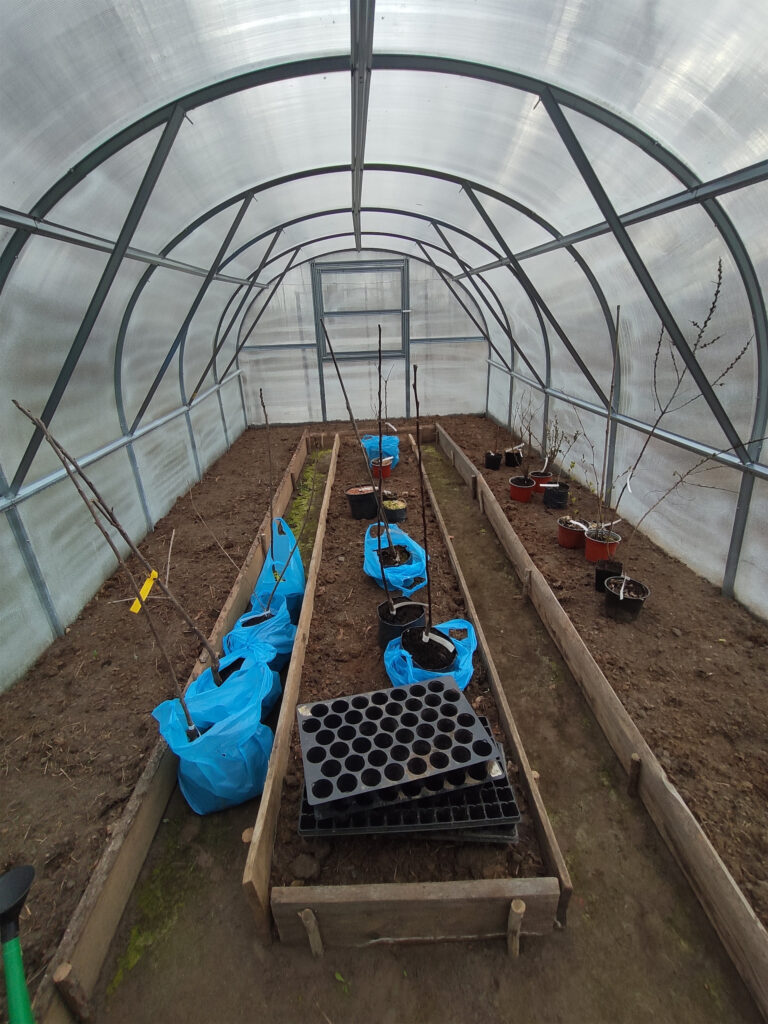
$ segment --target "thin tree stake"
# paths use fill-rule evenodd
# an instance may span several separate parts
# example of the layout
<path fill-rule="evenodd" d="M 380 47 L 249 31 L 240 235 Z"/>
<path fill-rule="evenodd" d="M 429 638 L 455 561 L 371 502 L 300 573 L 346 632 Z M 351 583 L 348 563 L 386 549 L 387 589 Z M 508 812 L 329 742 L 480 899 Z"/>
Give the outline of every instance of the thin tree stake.
<path fill-rule="evenodd" d="M 270 505 L 270 540 L 268 552 L 270 557 L 272 556 L 274 529 L 273 496 L 273 480 L 271 450 L 269 423 L 266 407 L 264 402 L 262 389 L 260 387 L 259 392 L 259 397 L 265 420 L 267 445 Z"/>
<path fill-rule="evenodd" d="M 170 570 L 171 562 L 171 554 L 174 540 L 175 536 L 175 529 L 173 527 L 169 545 L 166 568 L 165 579 L 165 584 L 166 588 L 168 587 Z"/>
<path fill-rule="evenodd" d="M 422 461 L 422 455 L 420 425 L 420 410 L 417 386 L 417 364 L 413 365 L 413 388 L 416 410 L 416 433 L 421 501 L 423 536 L 423 544 L 425 555 L 425 572 L 427 584 L 427 621 L 423 636 L 425 642 L 431 633 L 433 621 L 432 616 L 431 575 L 429 569 L 425 491 L 424 486 L 424 473 Z"/>
<path fill-rule="evenodd" d="M 378 507 L 383 513 L 383 464 L 382 397 L 382 333 L 381 324 L 378 324 L 378 425 L 379 447 L 379 470 Z M 381 543 L 381 527 L 377 533 L 377 544 L 379 564 L 390 615 L 394 622 L 395 614 L 394 603 L 389 590 L 381 557 L 382 552 Z M 386 513 L 383 517 L 386 522 Z"/>
<path fill-rule="evenodd" d="M 202 515 L 197 508 L 190 494 L 189 499 L 195 514 L 204 528 L 210 535 L 216 544 L 225 556 L 239 572 L 239 567 L 222 545 Z"/>

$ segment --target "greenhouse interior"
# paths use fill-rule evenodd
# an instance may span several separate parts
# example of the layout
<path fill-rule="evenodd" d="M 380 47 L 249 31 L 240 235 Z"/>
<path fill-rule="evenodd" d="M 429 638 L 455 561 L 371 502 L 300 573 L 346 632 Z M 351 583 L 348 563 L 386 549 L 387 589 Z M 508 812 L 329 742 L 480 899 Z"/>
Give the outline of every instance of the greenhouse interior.
<path fill-rule="evenodd" d="M 4 10 L 0 38 L 0 547 L 3 569 L 0 695 L 0 1016 L 14 1024 L 78 1021 L 470 1022 L 768 1022 L 768 587 L 765 576 L 768 529 L 768 243 L 768 21 L 762 0 L 623 0 L 82 0 L 25 0 Z"/>

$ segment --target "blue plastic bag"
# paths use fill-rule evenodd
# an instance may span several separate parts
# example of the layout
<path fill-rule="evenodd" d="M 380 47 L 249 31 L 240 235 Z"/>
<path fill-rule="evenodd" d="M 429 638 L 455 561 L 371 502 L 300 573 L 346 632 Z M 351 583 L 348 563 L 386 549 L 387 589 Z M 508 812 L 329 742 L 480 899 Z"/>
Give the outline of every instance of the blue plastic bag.
<path fill-rule="evenodd" d="M 395 524 L 389 524 L 389 535 L 393 546 L 404 546 L 408 551 L 410 556 L 407 562 L 385 568 L 384 572 L 389 589 L 402 592 L 407 598 L 426 585 L 426 557 L 423 548 L 410 538 L 408 534 Z M 374 531 L 381 527 L 381 549 L 385 550 L 390 544 L 382 523 L 374 523 L 369 526 L 365 534 L 364 547 L 364 572 L 383 588 L 381 565 L 378 555 L 379 540 Z"/>
<path fill-rule="evenodd" d="M 266 645 L 270 646 L 274 654 L 268 661 L 269 666 L 279 672 L 290 658 L 296 633 L 296 626 L 291 623 L 287 605 L 283 596 L 275 595 L 270 608 L 270 617 L 261 622 L 256 621 L 262 613 L 251 609 L 238 619 L 231 631 L 223 637 L 223 648 L 226 655 L 239 650 L 259 649 Z"/>
<path fill-rule="evenodd" d="M 295 543 L 295 538 L 290 528 L 283 518 L 276 518 L 272 525 L 272 546 L 267 555 L 251 599 L 251 606 L 257 613 L 264 610 L 275 585 L 290 557 L 290 562 L 275 592 L 270 609 L 274 606 L 278 597 L 283 598 L 288 607 L 289 614 L 292 622 L 297 625 L 305 587 L 305 575 L 298 546 L 291 556 Z"/>
<path fill-rule="evenodd" d="M 382 435 L 381 451 L 384 458 L 392 457 L 392 470 L 396 467 L 399 461 L 399 437 L 390 435 Z M 366 452 L 369 464 L 376 458 L 379 458 L 380 451 L 378 435 L 366 435 L 361 438 L 361 442 Z"/>
<path fill-rule="evenodd" d="M 280 693 L 279 678 L 262 663 L 242 654 L 221 660 L 220 667 L 225 670 L 234 664 L 236 669 L 217 688 L 208 669 L 187 690 L 187 704 L 193 720 L 204 733 L 191 743 L 186 736 L 187 722 L 178 699 L 166 701 L 154 709 L 153 714 L 170 749 L 179 757 L 178 778 L 180 789 L 191 808 L 198 814 L 206 814 L 239 804 L 260 794 L 263 789 L 274 738 L 272 730 L 260 720 Z"/>
<path fill-rule="evenodd" d="M 414 665 L 412 657 L 402 646 L 402 637 L 397 637 L 388 644 L 384 653 L 385 670 L 393 686 L 400 686 L 429 680 L 438 675 L 449 675 L 454 678 L 460 690 L 464 690 L 470 681 L 473 673 L 472 657 L 477 645 L 476 635 L 473 626 L 467 620 L 455 619 L 433 626 L 438 630 L 448 636 L 457 648 L 456 658 L 451 666 L 437 672 L 425 670 Z M 466 638 L 460 639 L 451 634 L 450 630 L 466 631 Z"/>

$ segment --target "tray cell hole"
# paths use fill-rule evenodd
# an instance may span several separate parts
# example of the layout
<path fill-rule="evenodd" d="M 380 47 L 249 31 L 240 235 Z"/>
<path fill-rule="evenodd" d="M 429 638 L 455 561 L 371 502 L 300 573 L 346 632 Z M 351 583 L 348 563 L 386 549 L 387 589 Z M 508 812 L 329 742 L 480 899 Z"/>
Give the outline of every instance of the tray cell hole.
<path fill-rule="evenodd" d="M 466 807 L 458 807 L 453 809 L 453 817 L 456 822 L 465 822 L 468 818 L 468 811 Z"/>
<path fill-rule="evenodd" d="M 425 740 L 418 739 L 413 742 L 412 747 L 414 753 L 420 756 L 424 756 L 428 754 L 432 746 Z"/>
<path fill-rule="evenodd" d="M 426 809 L 421 811 L 421 824 L 430 824 L 434 823 L 435 819 L 435 811 Z"/>
<path fill-rule="evenodd" d="M 447 768 L 449 762 L 449 758 L 444 752 L 438 751 L 433 751 L 429 758 L 430 763 L 433 768 L 440 770 Z"/>
<path fill-rule="evenodd" d="M 362 720 L 362 713 L 358 710 L 353 709 L 347 712 L 344 717 L 345 721 L 350 725 L 355 725 L 359 724 Z"/>
<path fill-rule="evenodd" d="M 450 807 L 446 807 L 444 808 L 438 808 L 436 812 L 436 817 L 438 822 L 442 823 L 449 822 L 451 819 Z"/>
<path fill-rule="evenodd" d="M 343 742 L 337 741 L 330 746 L 330 752 L 333 757 L 338 758 L 343 758 L 349 754 L 350 750 L 349 745 Z"/>
<path fill-rule="evenodd" d="M 443 682 L 439 679 L 435 679 L 428 682 L 427 687 L 428 690 L 433 693 L 439 693 L 443 692 L 444 688 Z"/>
<path fill-rule="evenodd" d="M 434 709 L 428 708 L 423 711 L 421 716 L 423 721 L 428 723 L 435 722 L 438 718 L 438 712 Z"/>
<path fill-rule="evenodd" d="M 391 700 L 395 701 L 399 703 L 403 703 L 407 698 L 408 694 L 406 690 L 396 688 L 389 694 Z"/>
<path fill-rule="evenodd" d="M 487 777 L 487 768 L 486 764 L 474 764 L 468 770 L 468 774 L 471 779 L 475 781 L 480 782 Z"/>
<path fill-rule="evenodd" d="M 357 803 L 361 808 L 365 808 L 370 807 L 373 802 L 373 798 L 370 794 L 362 793 L 355 798 Z"/>
<path fill-rule="evenodd" d="M 515 804 L 510 802 L 503 802 L 501 806 L 502 813 L 504 817 L 511 817 L 515 816 L 518 812 Z"/>
<path fill-rule="evenodd" d="M 330 818 L 325 819 L 318 819 L 317 824 L 318 829 L 324 830 L 328 830 L 334 827 L 334 820 Z"/>
<path fill-rule="evenodd" d="M 353 740 L 351 745 L 353 750 L 357 753 L 364 754 L 370 750 L 372 745 L 370 740 L 364 737 L 358 737 Z"/>
<path fill-rule="evenodd" d="M 408 763 L 407 767 L 410 774 L 415 775 L 422 775 L 427 769 L 426 761 L 420 757 L 412 757 Z"/>
<path fill-rule="evenodd" d="M 399 728 L 394 735 L 398 743 L 408 744 L 414 739 L 414 733 L 409 728 Z"/>
<path fill-rule="evenodd" d="M 464 729 L 460 729 L 456 731 L 454 739 L 458 743 L 464 744 L 468 744 L 472 742 L 472 733 L 468 730 Z"/>
<path fill-rule="evenodd" d="M 443 733 L 448 733 L 454 731 L 455 725 L 452 719 L 442 718 L 437 721 L 437 729 Z M 469 738 L 471 739 L 471 733 Z"/>
<path fill-rule="evenodd" d="M 384 750 L 392 746 L 393 741 L 392 736 L 387 733 L 380 733 L 375 736 L 373 741 L 376 747 L 382 750 Z"/>
<path fill-rule="evenodd" d="M 410 693 L 412 696 L 422 698 L 426 693 L 426 688 L 421 684 L 414 684 L 410 686 Z"/>
<path fill-rule="evenodd" d="M 345 768 L 351 772 L 359 772 L 364 766 L 365 762 L 363 757 L 357 754 L 353 754 L 345 759 Z"/>
<path fill-rule="evenodd" d="M 339 699 L 331 702 L 331 710 L 336 713 L 342 715 L 346 713 L 349 709 L 349 705 L 347 701 L 343 699 Z"/>
<path fill-rule="evenodd" d="M 458 703 L 461 699 L 461 695 L 459 691 L 455 689 L 447 689 L 444 694 L 444 699 L 449 702 L 454 704 Z"/>
<path fill-rule="evenodd" d="M 369 764 L 377 768 L 381 767 L 388 761 L 387 754 L 382 750 L 373 750 L 368 757 Z"/>
<path fill-rule="evenodd" d="M 384 717 L 380 722 L 380 728 L 386 731 L 386 732 L 393 733 L 397 727 L 397 719 L 390 717 Z"/>
<path fill-rule="evenodd" d="M 455 748 L 452 752 L 453 759 L 460 764 L 466 764 L 472 758 L 471 751 L 466 747 L 460 746 Z"/>
<path fill-rule="evenodd" d="M 328 778 L 335 778 L 341 772 L 341 763 L 334 759 L 329 759 L 321 766 L 321 773 Z"/>
<path fill-rule="evenodd" d="M 381 827 L 384 823 L 384 815 L 379 812 L 373 812 L 370 816 L 370 821 L 372 826 L 377 827 Z"/>
<path fill-rule="evenodd" d="M 300 827 L 305 830 L 309 830 L 313 828 L 314 822 L 314 818 L 310 815 L 302 815 L 300 819 L 301 825 Z"/>
<path fill-rule="evenodd" d="M 403 813 L 403 825 L 413 825 L 417 824 L 418 816 L 416 810 L 408 810 Z"/>
<path fill-rule="evenodd" d="M 433 744 L 438 750 L 448 750 L 452 745 L 451 737 L 443 734 L 435 736 Z"/>
<path fill-rule="evenodd" d="M 371 696 L 371 701 L 373 705 L 383 706 L 385 704 L 389 701 L 389 694 L 385 691 L 376 691 Z"/>
<path fill-rule="evenodd" d="M 493 748 L 491 743 L 487 740 L 480 739 L 474 742 L 472 745 L 473 752 L 478 756 L 486 757 L 491 755 Z"/>
<path fill-rule="evenodd" d="M 443 777 L 437 774 L 436 776 L 432 776 L 426 780 L 426 786 L 429 791 L 433 793 L 436 793 L 441 791 L 443 787 Z"/>
<path fill-rule="evenodd" d="M 381 708 L 375 705 L 371 705 L 364 713 L 366 718 L 371 721 L 379 721 L 383 716 L 383 712 Z"/>
<path fill-rule="evenodd" d="M 441 697 L 437 694 L 430 693 L 425 697 L 424 702 L 426 706 L 436 708 L 440 706 L 443 702 Z"/>
<path fill-rule="evenodd" d="M 326 746 L 333 742 L 335 736 L 334 732 L 328 729 L 323 729 L 316 734 L 315 741 L 319 744 Z"/>
<path fill-rule="evenodd" d="M 333 784 L 326 779 L 319 779 L 312 784 L 312 794 L 318 799 L 325 799 L 329 797 L 333 791 Z"/>
<path fill-rule="evenodd" d="M 337 781 L 337 786 L 340 792 L 349 793 L 356 789 L 358 784 L 356 777 L 351 774 L 342 774 Z"/>
<path fill-rule="evenodd" d="M 444 716 L 454 718 L 457 716 L 457 709 L 455 705 L 449 704 L 444 703 L 441 710 Z"/>
<path fill-rule="evenodd" d="M 312 764 L 320 764 L 325 758 L 327 753 L 326 749 L 318 746 L 313 746 L 307 751 L 306 756 L 307 761 Z"/>
<path fill-rule="evenodd" d="M 493 804 L 488 806 L 486 810 L 487 816 L 490 819 L 496 819 L 501 817 L 501 810 L 497 804 Z"/>
<path fill-rule="evenodd" d="M 381 784 L 381 772 L 374 768 L 367 768 L 362 772 L 361 779 L 363 784 L 370 787 L 374 787 Z"/>
<path fill-rule="evenodd" d="M 393 701 L 390 701 L 384 708 L 385 714 L 390 716 L 394 716 L 399 715 L 401 710 L 401 706 Z"/>
<path fill-rule="evenodd" d="M 328 729 L 336 729 L 342 724 L 342 720 L 340 715 L 334 714 L 328 714 L 325 719 L 324 724 Z"/>
<path fill-rule="evenodd" d="M 317 703 L 311 707 L 310 714 L 315 718 L 323 718 L 328 712 L 328 706 L 322 703 Z"/>
<path fill-rule="evenodd" d="M 460 727 L 467 728 L 472 728 L 475 723 L 475 720 L 473 716 L 467 713 L 458 714 L 457 723 Z"/>
<path fill-rule="evenodd" d="M 352 827 L 360 828 L 365 826 L 366 822 L 366 814 L 358 812 L 351 816 L 350 823 Z"/>
<path fill-rule="evenodd" d="M 406 712 L 401 716 L 400 721 L 401 725 L 408 728 L 413 728 L 419 723 L 419 716 L 411 712 Z"/>
<path fill-rule="evenodd" d="M 418 797 L 421 792 L 422 786 L 421 782 L 412 781 L 407 783 L 406 783 L 401 787 L 403 795 L 408 798 Z"/>
<path fill-rule="evenodd" d="M 470 820 L 481 820 L 484 816 L 484 810 L 482 806 L 478 805 L 471 805 L 469 809 Z"/>
<path fill-rule="evenodd" d="M 423 739 L 430 739 L 434 736 L 435 730 L 430 724 L 421 724 L 416 729 L 416 734 Z"/>
<path fill-rule="evenodd" d="M 406 761 L 410 754 L 409 748 L 401 744 L 396 744 L 391 751 L 391 756 L 395 761 L 402 762 Z"/>
<path fill-rule="evenodd" d="M 377 731 L 377 727 L 374 722 L 365 721 L 361 723 L 358 730 L 362 736 L 370 736 L 374 735 Z"/>
<path fill-rule="evenodd" d="M 351 701 L 352 708 L 360 710 L 365 709 L 368 705 L 368 698 L 363 695 L 357 695 L 352 698 Z"/>
<path fill-rule="evenodd" d="M 399 782 L 403 777 L 405 772 L 401 764 L 392 763 L 387 765 L 384 771 L 384 775 L 387 780 L 391 782 Z"/>
<path fill-rule="evenodd" d="M 353 739 L 356 735 L 357 731 L 353 726 L 345 725 L 338 730 L 337 734 L 340 740 L 349 741 Z"/>
<path fill-rule="evenodd" d="M 450 785 L 458 788 L 464 785 L 466 781 L 466 777 L 464 769 L 455 769 L 447 774 L 446 778 Z"/>
<path fill-rule="evenodd" d="M 321 727 L 321 722 L 313 717 L 302 722 L 302 728 L 305 733 L 312 734 L 316 733 Z"/>
<path fill-rule="evenodd" d="M 422 706 L 422 702 L 418 699 L 413 697 L 409 697 L 405 702 L 404 706 L 406 710 L 413 712 L 419 712 Z"/>

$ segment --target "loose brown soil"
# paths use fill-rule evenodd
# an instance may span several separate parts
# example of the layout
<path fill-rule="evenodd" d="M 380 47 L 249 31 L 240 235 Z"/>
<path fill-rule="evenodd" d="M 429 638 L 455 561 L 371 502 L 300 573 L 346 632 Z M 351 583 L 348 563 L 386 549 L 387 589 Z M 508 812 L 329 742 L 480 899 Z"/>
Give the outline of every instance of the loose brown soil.
<path fill-rule="evenodd" d="M 619 696 L 763 922 L 768 925 L 768 763 L 768 691 L 764 683 L 768 655 L 768 626 L 719 593 L 718 589 L 637 533 L 632 539 L 625 566 L 630 575 L 650 587 L 651 594 L 635 623 L 617 623 L 605 615 L 604 596 L 594 590 L 594 566 L 586 561 L 582 550 L 567 550 L 557 545 L 557 520 L 564 512 L 545 508 L 538 493 L 528 505 L 509 499 L 508 470 L 484 470 L 484 455 L 498 428 L 488 419 L 461 416 L 439 420 L 483 474 L 536 565 L 542 571 Z M 584 488 L 572 482 L 570 509 L 578 508 L 579 519 L 596 516 L 595 498 Z M 618 547 L 615 558 L 622 560 L 622 545 Z"/>
<path fill-rule="evenodd" d="M 297 832 L 303 775 L 299 738 L 294 728 L 274 851 L 272 885 L 303 884 L 304 880 L 323 885 L 512 877 L 545 873 L 523 794 L 516 788 L 523 819 L 519 827 L 519 842 L 513 847 L 495 847 L 393 836 L 336 838 L 332 841 L 300 837 Z M 359 473 L 360 455 L 354 442 L 342 442 L 329 510 L 321 566 L 299 698 L 300 703 L 330 699 L 390 687 L 377 641 L 377 605 L 382 602 L 383 590 L 363 573 L 363 540 L 367 524 L 351 518 L 344 491 Z M 464 604 L 434 517 L 428 512 L 428 540 L 435 622 L 464 617 Z M 478 667 L 465 693 L 477 712 L 489 718 L 497 738 L 501 736 L 496 708 L 483 671 Z M 418 488 L 417 464 L 402 438 L 400 462 L 389 484 L 402 496 L 416 495 Z M 411 536 L 421 544 L 421 531 L 411 528 Z M 513 784 L 517 766 L 508 764 Z M 426 588 L 413 598 L 426 601 Z"/>
<path fill-rule="evenodd" d="M 102 587 L 67 631 L 0 700 L 0 871 L 24 862 L 35 865 L 36 877 L 22 924 L 24 960 L 32 991 L 51 957 L 156 740 L 158 730 L 149 712 L 172 692 L 167 669 L 140 615 L 130 614 L 131 593 L 127 579 L 119 570 Z M 170 556 L 169 586 L 206 636 L 210 633 L 269 504 L 268 470 L 263 430 L 249 429 L 209 470 L 204 480 L 178 501 L 140 546 L 143 554 L 163 576 Z M 185 682 L 202 645 L 161 597 L 150 597 L 150 608 L 180 681 Z M 300 426 L 271 429 L 274 471 L 277 483 L 302 433 Z"/>

